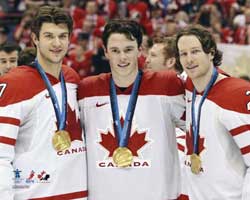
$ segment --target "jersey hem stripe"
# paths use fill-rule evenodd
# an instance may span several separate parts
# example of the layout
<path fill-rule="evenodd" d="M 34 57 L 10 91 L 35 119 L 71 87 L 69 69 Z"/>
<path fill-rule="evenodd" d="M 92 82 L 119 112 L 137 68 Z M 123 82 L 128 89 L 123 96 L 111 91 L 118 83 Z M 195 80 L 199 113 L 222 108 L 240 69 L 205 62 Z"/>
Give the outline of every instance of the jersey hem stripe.
<path fill-rule="evenodd" d="M 7 117 L 2 117 L 1 115 L 0 119 L 0 123 L 2 123 L 14 125 L 19 126 L 20 124 L 20 120 L 15 118 Z"/>
<path fill-rule="evenodd" d="M 250 153 L 250 145 L 247 146 L 240 149 L 242 154 L 244 155 Z"/>
<path fill-rule="evenodd" d="M 234 136 L 238 135 L 246 131 L 250 131 L 250 125 L 245 125 L 238 127 L 231 130 L 230 131 L 231 135 Z"/>
<path fill-rule="evenodd" d="M 88 192 L 87 190 L 85 191 L 77 192 L 64 194 L 60 195 L 51 196 L 47 197 L 35 198 L 29 199 L 32 200 L 67 200 L 71 199 L 84 198 L 88 196 Z"/>
<path fill-rule="evenodd" d="M 16 142 L 16 140 L 15 139 L 2 136 L 0 136 L 0 143 L 2 143 L 14 146 Z"/>

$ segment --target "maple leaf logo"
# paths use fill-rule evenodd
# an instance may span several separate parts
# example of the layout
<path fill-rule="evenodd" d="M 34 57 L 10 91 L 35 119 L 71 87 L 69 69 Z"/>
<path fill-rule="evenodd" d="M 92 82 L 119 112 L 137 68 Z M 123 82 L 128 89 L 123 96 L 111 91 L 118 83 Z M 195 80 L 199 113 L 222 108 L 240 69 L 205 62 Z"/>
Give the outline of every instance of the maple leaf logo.
<path fill-rule="evenodd" d="M 189 130 L 186 134 L 186 141 L 187 151 L 187 155 L 189 155 L 193 154 L 193 137 L 192 128 L 190 124 L 190 132 Z M 201 138 L 199 134 L 198 143 L 199 147 L 198 148 L 198 153 L 200 153 L 205 149 L 204 144 L 204 138 Z"/>
<path fill-rule="evenodd" d="M 82 136 L 82 130 L 80 124 L 80 119 L 76 117 L 76 111 L 71 109 L 69 105 L 67 103 L 67 119 L 66 126 L 65 130 L 69 132 L 71 140 L 71 141 L 78 140 L 83 141 Z"/>
<path fill-rule="evenodd" d="M 145 140 L 146 134 L 146 132 L 141 132 L 140 134 L 137 130 L 132 133 L 132 129 L 131 128 L 131 133 L 128 144 L 128 148 L 130 149 L 133 155 L 138 157 L 138 150 L 140 150 L 144 145 L 148 143 L 149 142 Z M 117 134 L 115 132 L 114 136 L 109 130 L 107 133 L 103 132 L 101 132 L 101 141 L 98 143 L 102 146 L 108 151 L 109 151 L 109 155 L 107 156 L 111 157 L 113 156 L 113 152 L 118 148 L 118 141 L 116 137 Z M 120 122 L 121 122 L 121 126 L 123 127 L 124 121 L 123 117 L 121 117 Z M 113 125 L 113 130 L 115 130 L 114 127 Z"/>
<path fill-rule="evenodd" d="M 107 134 L 103 133 L 101 133 L 101 137 L 102 141 L 98 143 L 101 145 L 106 149 L 109 151 L 109 155 L 107 156 L 112 157 L 113 153 L 118 146 L 116 138 L 112 135 L 110 131 L 109 130 Z"/>

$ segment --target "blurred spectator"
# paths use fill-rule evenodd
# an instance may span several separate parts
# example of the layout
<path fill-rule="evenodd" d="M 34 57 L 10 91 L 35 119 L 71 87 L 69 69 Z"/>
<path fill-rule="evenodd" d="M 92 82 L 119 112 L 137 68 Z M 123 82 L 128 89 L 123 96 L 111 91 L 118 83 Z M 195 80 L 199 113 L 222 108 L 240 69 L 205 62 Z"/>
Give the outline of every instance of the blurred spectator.
<path fill-rule="evenodd" d="M 8 38 L 9 30 L 7 26 L 3 25 L 0 24 L 0 45 L 5 44 L 3 43 L 7 42 Z"/>
<path fill-rule="evenodd" d="M 106 16 L 106 19 L 111 19 L 116 17 L 117 15 L 117 4 L 115 0 L 97 0 L 99 9 L 99 14 L 104 15 L 102 16 Z"/>
<path fill-rule="evenodd" d="M 21 5 L 18 6 L 20 7 L 22 11 L 25 10 L 31 9 L 38 8 L 43 5 L 50 5 L 60 7 L 64 6 L 65 7 L 69 7 L 69 4 L 70 6 L 72 0 L 22 0 Z"/>
<path fill-rule="evenodd" d="M 153 46 L 149 49 L 149 52 L 146 61 L 146 68 L 150 70 L 156 71 L 165 70 L 174 70 L 179 74 L 181 74 L 183 70 L 182 69 L 176 62 L 176 53 L 175 36 L 171 36 L 173 37 L 158 37 L 154 38 L 153 42 Z"/>
<path fill-rule="evenodd" d="M 78 41 L 74 48 L 69 53 L 68 57 L 64 59 L 64 64 L 73 68 L 79 75 L 81 79 L 92 74 L 93 71 L 92 66 L 92 62 L 93 50 L 89 50 L 88 45 L 89 37 L 90 37 L 89 33 L 79 33 L 78 36 Z"/>
<path fill-rule="evenodd" d="M 234 41 L 236 44 L 240 44 L 242 45 L 246 44 L 250 44 L 250 1 L 248 1 L 246 3 L 247 5 L 246 7 L 245 5 L 244 10 L 242 14 L 237 15 L 234 19 L 235 32 L 234 37 Z M 248 4 L 248 2 L 249 2 L 249 7 Z"/>
<path fill-rule="evenodd" d="M 127 17 L 128 13 L 127 8 L 127 1 L 125 0 L 117 0 L 118 4 L 117 7 L 118 5 L 117 17 L 122 19 L 126 17 Z"/>
<path fill-rule="evenodd" d="M 189 17 L 185 11 L 180 11 L 176 13 L 175 18 L 175 22 L 176 22 L 178 27 L 180 28 L 184 28 L 186 26 L 190 23 L 190 21 Z"/>
<path fill-rule="evenodd" d="M 215 5 L 210 4 L 205 4 L 203 5 L 202 5 L 199 11 L 196 16 L 195 21 L 195 23 L 201 24 L 203 26 L 208 28 L 209 27 L 216 21 L 216 22 L 220 21 L 220 15 L 218 10 Z"/>
<path fill-rule="evenodd" d="M 177 30 L 178 30 L 178 26 L 175 20 L 175 16 L 173 15 L 167 15 L 165 18 L 165 35 L 168 36 L 174 36 L 172 35 L 176 34 Z"/>
<path fill-rule="evenodd" d="M 80 28 L 81 30 L 83 26 L 88 27 L 89 29 L 88 31 L 92 32 L 95 30 L 93 29 L 98 29 L 104 26 L 105 22 L 104 16 L 98 15 L 98 5 L 96 1 L 94 0 L 87 0 L 86 2 L 84 15 L 83 18 L 77 19 L 76 18 L 75 24 L 75 28 Z"/>
<path fill-rule="evenodd" d="M 96 75 L 103 73 L 107 73 L 110 72 L 110 66 L 108 61 L 106 57 L 105 56 L 104 51 L 102 47 L 99 47 L 97 50 L 96 54 L 94 54 L 92 58 L 92 62 L 94 69 L 93 74 Z"/>
<path fill-rule="evenodd" d="M 166 30 L 165 29 L 164 22 L 163 11 L 161 7 L 160 7 L 156 4 L 153 8 L 152 6 L 151 15 L 151 22 L 153 30 L 153 35 L 159 35 L 164 34 Z"/>
<path fill-rule="evenodd" d="M 2 75 L 6 73 L 11 69 L 14 67 L 16 67 L 18 63 L 18 55 L 21 49 L 16 43 L 8 42 L 5 43 L 0 45 L 0 75 Z"/>
<path fill-rule="evenodd" d="M 21 20 L 21 23 L 17 26 L 15 31 L 14 34 L 14 38 L 19 44 L 22 48 L 28 47 L 32 46 L 31 37 L 30 39 L 31 31 L 31 25 L 34 14 L 34 12 L 33 10 L 29 10 L 25 12 Z"/>
<path fill-rule="evenodd" d="M 150 14 L 148 4 L 143 1 L 135 0 L 127 0 L 127 6 L 129 18 L 137 22 L 143 26 L 145 28 L 146 32 L 149 36 L 153 34 L 153 29 L 152 24 L 150 20 Z"/>
<path fill-rule="evenodd" d="M 18 61 L 18 66 L 23 65 L 31 65 L 31 63 L 35 60 L 36 56 L 36 48 L 34 47 L 28 47 L 24 48 L 19 54 Z"/>

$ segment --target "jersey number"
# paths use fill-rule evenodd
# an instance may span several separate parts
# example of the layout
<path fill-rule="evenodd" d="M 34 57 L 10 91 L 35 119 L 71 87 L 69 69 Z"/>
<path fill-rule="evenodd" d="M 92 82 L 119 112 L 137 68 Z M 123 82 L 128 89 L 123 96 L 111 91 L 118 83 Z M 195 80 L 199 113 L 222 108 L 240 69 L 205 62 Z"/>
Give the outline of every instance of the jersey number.
<path fill-rule="evenodd" d="M 0 86 L 0 96 L 1 98 L 3 94 L 7 85 L 6 83 L 1 83 Z"/>
<path fill-rule="evenodd" d="M 247 105 L 247 109 L 249 112 L 250 108 L 250 102 L 248 102 Z M 246 94 L 248 96 L 250 96 L 250 91 L 247 91 Z"/>

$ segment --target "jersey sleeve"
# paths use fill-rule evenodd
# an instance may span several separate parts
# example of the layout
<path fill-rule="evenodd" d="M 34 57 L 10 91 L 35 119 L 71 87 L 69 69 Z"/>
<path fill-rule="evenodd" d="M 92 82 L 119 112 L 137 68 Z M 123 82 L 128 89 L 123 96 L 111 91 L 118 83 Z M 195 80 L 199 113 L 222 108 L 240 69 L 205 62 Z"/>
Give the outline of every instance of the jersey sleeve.
<path fill-rule="evenodd" d="M 242 156 L 244 160 L 246 167 L 246 172 L 243 185 L 242 200 L 250 199 L 250 189 L 249 191 L 250 185 L 250 95 L 250 87 L 246 88 L 242 88 L 238 91 L 232 92 L 231 100 L 230 99 L 227 101 L 231 101 L 231 104 L 227 109 L 222 109 L 220 113 L 220 120 L 229 133 L 233 138 L 235 142 L 239 148 Z"/>
<path fill-rule="evenodd" d="M 84 120 L 85 116 L 84 115 L 84 105 L 85 93 L 87 89 L 86 88 L 86 82 L 84 78 L 83 80 L 81 80 L 79 85 L 78 88 L 78 103 L 80 114 L 80 118 L 81 126 L 83 129 L 84 133 L 86 133 L 85 131 Z"/>
<path fill-rule="evenodd" d="M 14 190 L 13 192 L 15 174 L 12 166 L 12 162 L 14 158 L 15 152 L 14 147 L 15 149 L 16 140 L 20 124 L 21 118 L 21 104 L 17 102 L 8 104 L 14 97 L 16 92 L 11 84 L 0 78 L 0 178 L 0 193 L 1 199 L 10 200 L 14 200 Z"/>
<path fill-rule="evenodd" d="M 245 164 L 249 167 L 250 165 L 250 97 L 248 93 L 249 92 L 250 94 L 250 87 L 246 88 L 241 88 L 240 90 L 231 92 L 230 96 L 229 97 L 224 99 L 229 103 L 223 105 L 223 107 L 221 110 L 220 115 L 219 117 L 220 121 L 228 131 L 233 138 L 236 144 L 237 144 L 244 159 Z"/>
<path fill-rule="evenodd" d="M 171 89 L 176 91 L 175 95 L 173 92 L 169 97 L 169 101 L 171 106 L 171 114 L 172 118 L 176 125 L 178 127 L 183 130 L 185 130 L 185 111 L 186 105 L 185 107 L 184 90 L 185 92 L 184 87 L 183 81 L 180 78 L 175 75 L 176 76 L 172 76 L 170 80 L 171 85 L 169 85 L 169 88 L 173 88 Z"/>

